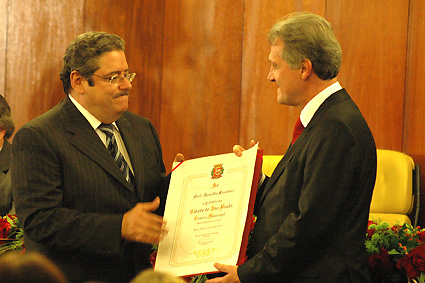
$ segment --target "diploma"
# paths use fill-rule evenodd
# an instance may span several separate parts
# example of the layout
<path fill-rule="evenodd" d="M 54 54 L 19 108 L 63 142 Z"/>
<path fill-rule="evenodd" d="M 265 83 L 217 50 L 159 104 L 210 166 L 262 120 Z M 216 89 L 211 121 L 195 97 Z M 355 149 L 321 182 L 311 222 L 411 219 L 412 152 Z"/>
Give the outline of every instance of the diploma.
<path fill-rule="evenodd" d="M 172 173 L 165 209 L 164 218 L 167 222 L 169 232 L 159 244 L 155 266 L 155 270 L 166 272 L 176 276 L 185 276 L 218 272 L 212 265 L 216 262 L 233 265 L 240 264 L 244 258 L 250 229 L 253 208 L 260 170 L 261 151 L 257 154 L 258 144 L 243 153 L 239 158 L 233 153 L 206 157 L 184 161 Z"/>

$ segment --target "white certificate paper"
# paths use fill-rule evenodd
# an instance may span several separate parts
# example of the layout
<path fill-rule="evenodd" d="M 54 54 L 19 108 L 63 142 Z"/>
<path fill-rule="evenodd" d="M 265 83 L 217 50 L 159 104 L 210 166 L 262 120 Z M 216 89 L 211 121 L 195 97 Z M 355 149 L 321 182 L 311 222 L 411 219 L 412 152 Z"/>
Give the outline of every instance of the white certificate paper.
<path fill-rule="evenodd" d="M 173 171 L 171 178 L 164 215 L 169 232 L 159 245 L 155 266 L 155 270 L 169 273 L 175 276 L 184 276 L 217 272 L 213 265 L 216 262 L 233 265 L 237 264 L 241 247 L 244 231 L 247 220 L 247 211 L 249 206 L 258 146 L 258 144 L 243 153 L 241 158 L 232 153 L 189 160 L 182 163 Z"/>

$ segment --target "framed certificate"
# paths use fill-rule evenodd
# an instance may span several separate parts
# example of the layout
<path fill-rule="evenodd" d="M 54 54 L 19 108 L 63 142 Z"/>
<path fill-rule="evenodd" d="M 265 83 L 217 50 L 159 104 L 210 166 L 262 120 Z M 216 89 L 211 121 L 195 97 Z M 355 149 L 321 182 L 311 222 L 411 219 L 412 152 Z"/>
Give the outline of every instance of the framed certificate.
<path fill-rule="evenodd" d="M 233 153 L 188 160 L 180 164 L 172 173 L 165 209 L 164 218 L 167 222 L 169 233 L 159 245 L 155 266 L 155 270 L 167 272 L 176 276 L 185 276 L 218 272 L 212 265 L 216 262 L 234 265 L 240 264 L 244 259 L 249 235 L 256 192 L 261 166 L 262 151 L 258 151 L 258 144 L 250 149 L 243 152 L 242 156 L 238 157 Z"/>

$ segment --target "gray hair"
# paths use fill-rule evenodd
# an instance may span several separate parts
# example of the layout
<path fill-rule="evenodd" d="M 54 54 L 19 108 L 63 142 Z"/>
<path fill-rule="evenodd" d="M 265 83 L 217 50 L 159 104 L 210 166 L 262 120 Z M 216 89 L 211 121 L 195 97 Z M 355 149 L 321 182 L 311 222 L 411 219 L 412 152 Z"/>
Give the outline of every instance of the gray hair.
<path fill-rule="evenodd" d="M 267 36 L 268 42 L 272 45 L 276 44 L 276 40 L 280 39 L 284 44 L 281 55 L 283 60 L 285 60 L 291 68 L 299 68 L 303 60 L 307 59 L 311 61 L 315 74 L 322 80 L 330 80 L 338 75 L 342 59 L 342 51 L 334 33 L 331 24 L 323 18 L 314 14 L 306 12 L 296 12 L 287 15 L 283 18 L 271 28 Z"/>
<path fill-rule="evenodd" d="M 63 67 L 60 73 L 60 79 L 62 80 L 64 92 L 68 94 L 71 88 L 70 75 L 72 71 L 76 70 L 83 76 L 88 79 L 89 86 L 95 85 L 91 78 L 93 73 L 100 68 L 98 61 L 99 57 L 104 53 L 118 50 L 125 51 L 125 41 L 116 35 L 103 32 L 99 32 L 91 31 L 78 35 L 76 39 L 67 47 L 63 60 Z"/>

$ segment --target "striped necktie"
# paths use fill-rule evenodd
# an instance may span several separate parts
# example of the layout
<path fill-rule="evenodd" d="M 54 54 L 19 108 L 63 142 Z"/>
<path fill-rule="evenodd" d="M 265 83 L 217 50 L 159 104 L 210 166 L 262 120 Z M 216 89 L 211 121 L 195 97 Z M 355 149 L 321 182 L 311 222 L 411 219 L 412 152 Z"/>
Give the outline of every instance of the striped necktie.
<path fill-rule="evenodd" d="M 116 142 L 113 130 L 113 125 L 111 124 L 104 124 L 102 123 L 98 128 L 104 133 L 106 134 L 106 146 L 108 150 L 114 159 L 120 169 L 123 173 L 126 179 L 130 184 L 131 188 L 134 189 L 134 177 L 127 163 L 118 148 L 117 142 Z"/>

